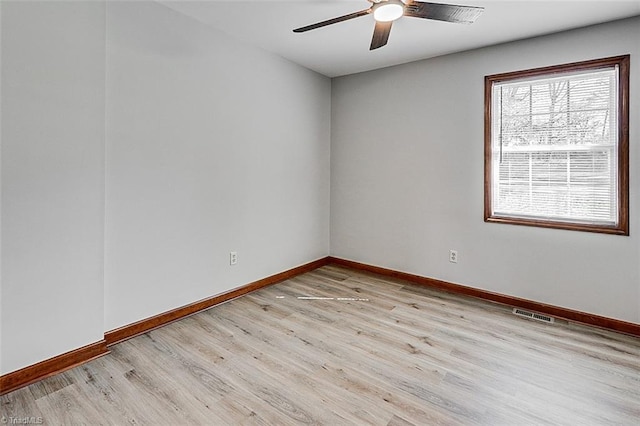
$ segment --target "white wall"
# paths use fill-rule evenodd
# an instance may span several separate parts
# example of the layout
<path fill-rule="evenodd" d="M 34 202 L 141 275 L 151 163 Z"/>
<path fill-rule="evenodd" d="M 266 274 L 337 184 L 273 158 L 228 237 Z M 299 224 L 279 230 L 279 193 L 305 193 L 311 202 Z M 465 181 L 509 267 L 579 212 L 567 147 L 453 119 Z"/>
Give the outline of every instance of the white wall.
<path fill-rule="evenodd" d="M 1 192 L 2 184 L 2 101 L 3 97 L 2 96 L 2 54 L 0 50 L 0 376 L 4 370 L 2 368 L 3 363 L 2 360 L 2 349 L 1 347 L 3 330 L 2 323 L 2 262 L 2 197 L 2 190 Z M 2 46 L 2 7 L 0 4 L 0 49 Z"/>
<path fill-rule="evenodd" d="M 105 331 L 208 297 L 327 255 L 329 247 L 329 186 L 330 80 L 275 56 L 240 43 L 170 9 L 155 3 L 107 3 L 107 158 Z M 239 265 L 229 266 L 229 251 L 238 250 Z"/>
<path fill-rule="evenodd" d="M 67 3 L 9 2 L 1 2 L 1 136 L 2 140 L 1 189 L 1 268 L 2 276 L 0 373 L 6 373 L 102 339 L 103 331 L 104 106 L 105 6 L 99 3 Z"/>
<path fill-rule="evenodd" d="M 1 149 L 1 326 L 0 375 L 103 339 L 104 332 L 328 255 L 329 243 L 330 80 L 268 53 L 246 46 L 154 2 L 1 2 Z M 240 264 L 229 267 L 229 250 L 239 251 Z"/>
<path fill-rule="evenodd" d="M 640 323 L 640 224 L 638 213 L 640 151 L 637 144 L 640 139 L 640 50 L 640 17 L 589 28 L 507 44 L 335 79 L 332 88 L 331 207 L 331 255 L 506 294 L 629 321 Z M 483 223 L 483 79 L 485 75 L 629 53 L 631 57 L 630 204 L 630 237 Z M 448 249 L 459 250 L 459 264 L 448 263 Z"/>

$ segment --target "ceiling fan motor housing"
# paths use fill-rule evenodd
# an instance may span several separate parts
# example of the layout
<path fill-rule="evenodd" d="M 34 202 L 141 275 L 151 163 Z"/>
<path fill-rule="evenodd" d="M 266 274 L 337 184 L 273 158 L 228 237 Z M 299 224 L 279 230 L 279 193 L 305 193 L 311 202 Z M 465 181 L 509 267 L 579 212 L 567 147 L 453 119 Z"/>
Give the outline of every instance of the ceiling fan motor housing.
<path fill-rule="evenodd" d="M 405 4 L 399 0 L 382 0 L 373 4 L 372 9 L 375 20 L 379 22 L 389 22 L 394 21 L 403 16 Z"/>

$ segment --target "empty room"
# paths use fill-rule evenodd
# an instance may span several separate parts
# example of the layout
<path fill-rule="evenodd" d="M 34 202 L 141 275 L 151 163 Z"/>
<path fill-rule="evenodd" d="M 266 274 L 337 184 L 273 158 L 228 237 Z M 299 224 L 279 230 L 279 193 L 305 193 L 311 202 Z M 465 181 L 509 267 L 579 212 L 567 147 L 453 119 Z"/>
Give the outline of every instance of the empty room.
<path fill-rule="evenodd" d="M 0 419 L 3 424 L 90 425 L 233 425 L 237 424 L 416 425 L 638 425 L 640 409 L 640 1 L 583 1 L 463 0 L 454 3 L 401 0 L 208 1 L 0 0 Z"/>

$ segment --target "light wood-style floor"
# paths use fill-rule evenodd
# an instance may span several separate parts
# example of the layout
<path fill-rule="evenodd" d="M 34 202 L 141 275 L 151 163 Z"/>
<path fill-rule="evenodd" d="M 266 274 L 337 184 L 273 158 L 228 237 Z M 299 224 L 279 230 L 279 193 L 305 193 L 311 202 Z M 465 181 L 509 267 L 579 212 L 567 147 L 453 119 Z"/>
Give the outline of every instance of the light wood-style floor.
<path fill-rule="evenodd" d="M 46 425 L 144 424 L 153 425 L 317 424 L 430 425 L 480 424 L 495 425 L 548 424 L 585 425 L 640 424 L 640 338 L 564 323 L 549 325 L 513 316 L 509 308 L 413 286 L 409 284 L 329 266 L 232 301 L 112 347 L 112 354 L 67 372 L 0 397 L 2 414 L 7 418 L 41 417 Z M 308 296 L 333 299 L 303 299 Z"/>

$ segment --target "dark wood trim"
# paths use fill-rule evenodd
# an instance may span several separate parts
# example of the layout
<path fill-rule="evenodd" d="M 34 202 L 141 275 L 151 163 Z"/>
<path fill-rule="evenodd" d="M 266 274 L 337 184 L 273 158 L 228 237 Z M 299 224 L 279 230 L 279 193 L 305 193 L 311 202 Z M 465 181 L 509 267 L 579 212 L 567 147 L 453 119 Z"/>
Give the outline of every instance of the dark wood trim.
<path fill-rule="evenodd" d="M 325 265 L 328 263 L 328 256 L 271 276 L 264 278 L 246 285 L 209 298 L 204 299 L 139 321 L 107 332 L 105 334 L 105 339 L 108 346 L 116 344 L 183 318 L 254 291 L 264 287 L 272 285 L 313 270 Z"/>
<path fill-rule="evenodd" d="M 344 259 L 329 257 L 329 263 L 371 273 L 394 278 L 422 286 L 490 301 L 515 307 L 519 307 L 529 310 L 567 320 L 640 337 L 640 324 L 633 323 L 547 304 L 479 289 L 421 276 Z"/>
<path fill-rule="evenodd" d="M 105 339 L 101 341 L 76 349 L 7 374 L 0 377 L 0 395 L 8 393 L 38 381 L 65 371 L 105 355 L 109 353 Z"/>
<path fill-rule="evenodd" d="M 484 218 L 485 222 L 492 217 L 492 133 L 492 96 L 493 82 L 491 81 L 489 76 L 485 76 L 484 93 Z"/>
<path fill-rule="evenodd" d="M 620 235 L 629 235 L 629 91 L 630 69 L 630 55 L 619 56 L 558 65 L 485 76 L 484 109 L 484 221 L 498 223 L 591 232 Z M 554 74 L 618 66 L 619 77 L 618 104 L 619 108 L 618 115 L 618 213 L 617 224 L 610 226 L 597 225 L 574 222 L 555 221 L 531 218 L 532 219 L 493 215 L 492 208 L 491 184 L 492 174 L 492 146 L 491 142 L 492 120 L 492 88 L 494 83 L 523 78 Z"/>
<path fill-rule="evenodd" d="M 628 66 L 630 59 L 630 55 L 622 55 L 618 56 L 582 61 L 559 65 L 555 65 L 525 70 L 502 73 L 487 76 L 493 81 L 504 81 L 523 78 L 537 77 L 537 76 L 587 70 L 592 70 L 598 68 L 605 68 L 614 65 L 619 65 L 626 61 Z"/>
<path fill-rule="evenodd" d="M 622 235 L 629 235 L 629 107 L 630 91 L 629 87 L 630 81 L 630 55 L 626 55 L 619 57 L 619 115 L 618 120 L 619 144 L 618 163 L 619 161 L 618 173 L 618 184 L 619 194 L 618 194 L 620 214 L 620 228 Z"/>

